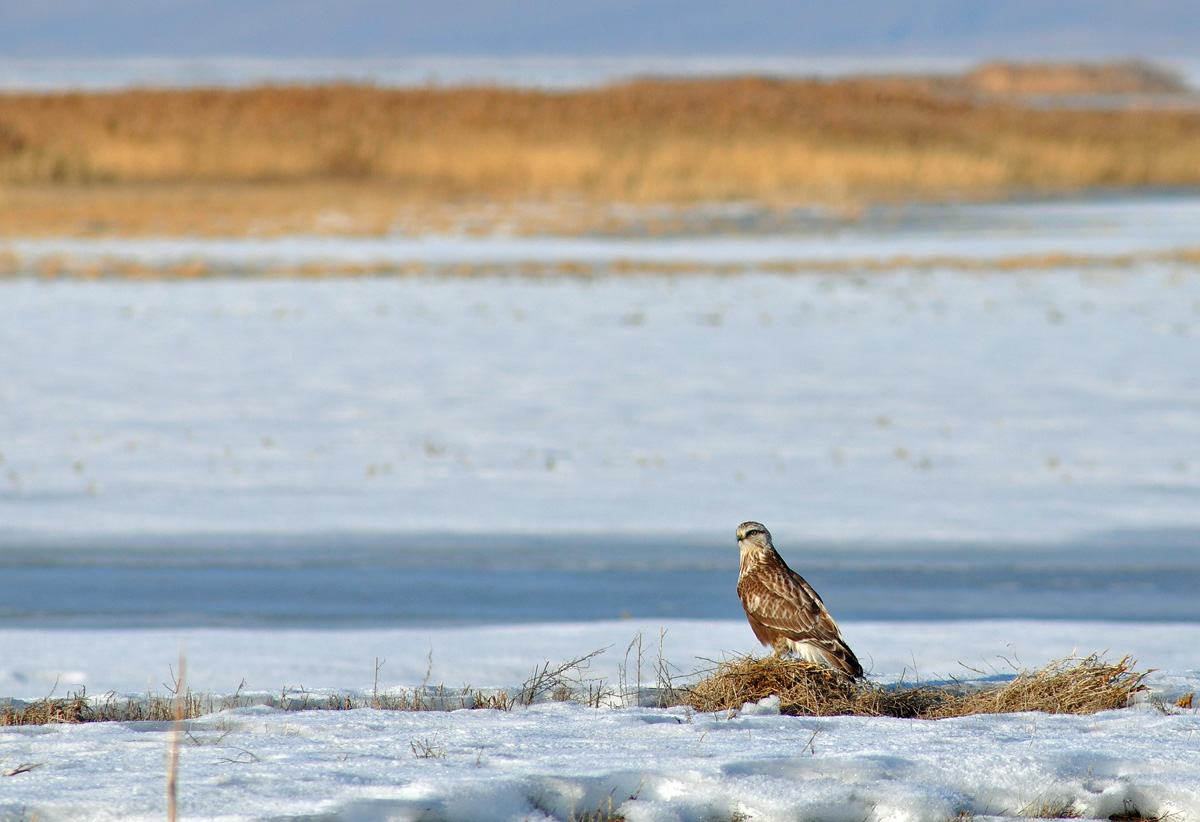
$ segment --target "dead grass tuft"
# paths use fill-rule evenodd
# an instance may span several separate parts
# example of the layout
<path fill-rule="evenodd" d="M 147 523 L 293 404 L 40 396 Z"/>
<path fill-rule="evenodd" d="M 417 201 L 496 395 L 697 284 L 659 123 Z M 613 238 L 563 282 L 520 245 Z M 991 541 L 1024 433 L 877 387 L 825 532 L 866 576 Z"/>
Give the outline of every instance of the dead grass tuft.
<path fill-rule="evenodd" d="M 410 740 L 410 747 L 415 757 L 419 759 L 446 759 L 446 753 L 445 746 L 437 744 L 436 735 L 434 738 L 426 739 L 416 739 Z"/>
<path fill-rule="evenodd" d="M 563 702 L 572 701 L 598 708 L 611 693 L 603 681 L 588 676 L 588 670 L 593 659 L 606 651 L 605 647 L 566 661 L 554 664 L 547 661 L 539 667 L 535 667 L 530 677 L 522 686 L 515 699 L 518 704 L 528 706 L 548 696 L 553 701 Z"/>
<path fill-rule="evenodd" d="M 777 694 L 782 714 L 812 716 L 847 715 L 934 719 L 979 714 L 1033 711 L 1084 714 L 1124 707 L 1144 688 L 1145 673 L 1134 672 L 1131 658 L 1112 663 L 1093 656 L 1060 660 L 1036 671 L 1022 672 L 1006 684 L 981 688 L 954 683 L 882 686 L 848 680 L 823 667 L 795 659 L 739 657 L 718 664 L 712 674 L 689 686 L 674 683 L 659 653 L 655 668 L 656 684 L 646 692 L 655 706 L 687 705 L 699 711 L 737 711 L 749 704 Z M 539 665 L 520 689 L 446 689 L 441 686 L 424 686 L 388 693 L 314 695 L 301 690 L 285 690 L 275 696 L 234 694 L 226 697 L 193 694 L 190 689 L 176 696 L 116 697 L 90 698 L 83 692 L 56 699 L 49 697 L 26 704 L 12 702 L 0 708 L 0 726 L 62 724 L 110 721 L 181 721 L 232 708 L 263 705 L 287 711 L 374 709 L 392 711 L 441 711 L 463 709 L 509 710 L 547 700 L 571 701 L 597 708 L 617 704 L 647 705 L 640 688 L 622 680 L 619 692 L 588 674 L 589 664 L 604 648 L 564 662 Z"/>
<path fill-rule="evenodd" d="M 827 668 L 803 660 L 772 656 L 763 658 L 744 656 L 720 663 L 711 676 L 686 689 L 685 703 L 700 711 L 738 710 L 746 703 L 754 703 L 771 696 L 779 696 L 781 713 L 807 716 L 856 715 L 916 717 L 922 715 L 938 697 L 930 688 L 887 689 L 853 682 Z"/>
<path fill-rule="evenodd" d="M 568 817 L 568 822 L 625 822 L 625 817 L 614 809 L 612 798 L 608 797 L 606 803 L 602 803 L 595 811 L 572 811 Z"/>
<path fill-rule="evenodd" d="M 176 696 L 153 696 L 146 699 L 122 698 L 110 695 L 99 701 L 90 700 L 83 691 L 61 698 L 42 698 L 26 705 L 5 705 L 0 716 L 0 726 L 67 724 L 107 721 L 172 721 L 176 719 Z M 179 697 L 179 708 L 184 719 L 196 718 L 206 712 L 204 700 L 189 691 Z"/>
<path fill-rule="evenodd" d="M 1133 671 L 1133 662 L 1128 656 L 1113 664 L 1093 655 L 1086 658 L 1068 658 L 1031 672 L 1024 672 L 1003 685 L 972 691 L 959 686 L 911 685 L 884 686 L 852 682 L 820 666 L 800 660 L 776 657 L 758 658 L 746 656 L 720 663 L 713 674 L 687 689 L 684 702 L 699 711 L 735 711 L 747 704 L 775 695 L 780 699 L 781 713 L 811 716 L 848 715 L 935 719 L 978 714 L 1035 711 L 1054 713 L 1089 714 L 1128 705 L 1135 694 L 1144 689 L 1142 682 L 1146 674 Z"/>
<path fill-rule="evenodd" d="M 1083 815 L 1075 808 L 1073 800 L 1061 798 L 1039 798 L 1025 805 L 1019 812 L 1019 816 L 1027 818 L 1052 819 L 1068 819 L 1079 818 Z"/>
<path fill-rule="evenodd" d="M 1036 711 L 1053 714 L 1064 713 L 1085 715 L 1128 706 L 1136 694 L 1146 689 L 1142 682 L 1149 672 L 1134 672 L 1135 661 L 1127 656 L 1116 662 L 1107 662 L 1094 654 L 1085 658 L 1065 658 L 1031 672 L 1022 672 L 1015 679 L 1000 687 L 967 694 L 935 710 L 928 718 L 937 718 L 976 714 Z"/>
<path fill-rule="evenodd" d="M 1174 813 L 1160 814 L 1152 814 L 1141 811 L 1131 800 L 1125 799 L 1123 810 L 1108 817 L 1111 822 L 1166 822 L 1174 817 Z"/>

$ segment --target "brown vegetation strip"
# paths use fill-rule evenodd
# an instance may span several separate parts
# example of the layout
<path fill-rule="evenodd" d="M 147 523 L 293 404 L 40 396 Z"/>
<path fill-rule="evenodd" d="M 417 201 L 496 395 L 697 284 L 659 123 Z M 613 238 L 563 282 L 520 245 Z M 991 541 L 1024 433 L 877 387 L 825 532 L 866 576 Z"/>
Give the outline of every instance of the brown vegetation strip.
<path fill-rule="evenodd" d="M 1032 672 L 1023 672 L 1005 684 L 993 686 L 878 685 L 851 681 L 827 669 L 797 659 L 741 657 L 719 664 L 712 674 L 691 685 L 676 686 L 666 679 L 658 685 L 658 706 L 687 705 L 699 711 L 739 711 L 746 704 L 778 695 L 783 714 L 815 716 L 847 715 L 934 719 L 971 715 L 1033 711 L 1056 713 L 1087 714 L 1128 706 L 1136 694 L 1144 690 L 1145 673 L 1136 672 L 1128 656 L 1112 664 L 1093 655 L 1084 659 L 1064 659 Z M 222 710 L 259 704 L 290 711 L 370 709 L 404 711 L 475 709 L 509 710 L 544 700 L 573 701 L 599 708 L 614 693 L 601 682 L 584 679 L 582 669 L 604 649 L 555 665 L 540 666 L 519 690 L 480 691 L 468 688 L 449 692 L 440 687 L 424 687 L 388 694 L 337 694 L 325 696 L 286 692 L 276 697 L 246 697 L 238 693 L 228 697 L 199 696 L 188 691 L 179 698 L 152 696 L 143 699 L 114 697 L 92 700 L 81 694 L 58 699 L 45 698 L 26 705 L 6 705 L 0 713 L 0 726 L 90 722 L 189 719 Z"/>
<path fill-rule="evenodd" d="M 312 695 L 302 692 L 284 693 L 272 697 L 234 695 L 223 697 L 196 694 L 189 690 L 177 697 L 151 694 L 144 698 L 122 697 L 110 694 L 98 699 L 88 698 L 84 692 L 61 698 L 48 697 L 30 702 L 5 705 L 0 712 L 0 726 L 68 724 L 114 721 L 168 721 L 195 718 L 219 711 L 254 705 L 262 705 L 287 711 L 376 709 L 398 711 L 441 711 L 457 709 L 488 709 L 509 710 L 521 702 L 521 695 L 514 696 L 503 690 L 485 692 L 477 689 L 448 692 L 441 687 L 408 689 L 397 693 Z"/>
<path fill-rule="evenodd" d="M 1092 255 L 1053 253 L 985 258 L 944 256 L 924 257 L 903 256 L 838 260 L 769 260 L 751 263 L 707 263 L 700 261 L 655 261 L 619 259 L 604 263 L 565 260 L 506 263 L 425 263 L 420 261 L 364 263 L 313 262 L 300 265 L 215 265 L 201 258 L 159 265 L 110 257 L 78 259 L 66 254 L 50 254 L 30 261 L 0 247 L 0 279 L 35 276 L 46 279 L 84 279 L 179 280 L 227 277 L 293 278 L 418 277 L 460 277 L 591 278 L 647 275 L 666 276 L 734 276 L 751 274 L 798 275 L 808 274 L 860 276 L 884 274 L 897 271 L 986 273 L 1076 268 L 1090 271 L 1127 269 L 1143 263 L 1165 263 L 1189 267 L 1200 266 L 1200 248 L 1134 254 Z"/>
<path fill-rule="evenodd" d="M 712 675 L 687 689 L 685 701 L 699 711 L 733 711 L 773 695 L 779 696 L 781 713 L 812 716 L 848 715 L 935 719 L 970 715 L 1035 711 L 1050 713 L 1088 714 L 1127 706 L 1135 694 L 1145 689 L 1142 682 L 1147 673 L 1135 672 L 1130 657 L 1111 664 L 1093 655 L 1084 659 L 1064 659 L 1032 672 L 1023 672 L 1005 685 L 975 690 L 954 686 L 913 685 L 882 686 L 852 682 L 822 667 L 798 659 L 740 657 L 720 664 Z"/>
<path fill-rule="evenodd" d="M 817 202 L 851 204 L 884 199 L 975 197 L 1120 186 L 1200 185 L 1200 110 L 1089 110 L 1025 107 L 1018 98 L 987 96 L 970 91 L 984 81 L 1024 89 L 1032 81 L 1018 73 L 1001 82 L 993 72 L 965 85 L 892 78 L 798 81 L 757 78 L 640 82 L 569 92 L 479 88 L 400 90 L 365 86 L 269 87 L 238 90 L 140 90 L 108 93 L 0 94 L 0 233 L 275 233 L 287 231 L 371 232 L 480 213 L 479 203 L 662 204 L 747 200 L 780 205 Z M 592 228 L 588 218 L 571 217 L 571 228 Z"/>
<path fill-rule="evenodd" d="M 176 700 L 172 697 L 162 697 L 144 700 L 139 699 L 110 697 L 102 701 L 89 700 L 84 693 L 62 698 L 45 698 L 20 707 L 6 705 L 0 713 L 0 726 L 59 724 L 73 724 L 104 721 L 170 721 L 176 719 Z M 205 702 L 189 692 L 179 702 L 184 718 L 193 718 L 204 713 Z"/>

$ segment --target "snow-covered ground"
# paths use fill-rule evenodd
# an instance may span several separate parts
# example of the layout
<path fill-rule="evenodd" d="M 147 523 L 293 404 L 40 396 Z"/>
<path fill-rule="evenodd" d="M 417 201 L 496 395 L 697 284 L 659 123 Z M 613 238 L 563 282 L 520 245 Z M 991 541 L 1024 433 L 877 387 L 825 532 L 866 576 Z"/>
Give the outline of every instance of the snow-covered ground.
<path fill-rule="evenodd" d="M 794 544 L 801 540 L 963 539 L 1047 542 L 1112 530 L 1200 529 L 1200 271 L 1185 265 L 1147 262 L 1116 270 L 1060 269 L 977 274 L 902 271 L 876 276 L 831 275 L 657 276 L 538 280 L 520 278 L 42 282 L 24 278 L 0 282 L 0 541 L 10 544 L 64 537 L 228 532 L 555 533 L 681 534 L 724 539 L 738 522 L 755 517 Z"/>
<path fill-rule="evenodd" d="M 181 819 L 396 820 L 568 820 L 611 809 L 631 822 L 678 820 L 944 820 L 961 814 L 1012 818 L 1047 816 L 1045 808 L 1059 808 L 1058 814 L 1102 819 L 1125 811 L 1188 821 L 1200 815 L 1200 760 L 1195 743 L 1200 721 L 1196 714 L 1164 715 L 1151 708 L 1085 717 L 1022 714 L 928 722 L 873 718 L 804 719 L 757 713 L 692 715 L 684 709 L 599 710 L 568 703 L 547 703 L 509 713 L 465 710 L 435 714 L 374 711 L 283 713 L 265 707 L 241 709 L 188 722 L 179 764 L 179 811 Z M 5 769 L 39 766 L 5 779 L 0 807 L 9 819 L 162 819 L 165 813 L 164 768 L 170 726 L 133 724 L 4 729 Z"/>
<path fill-rule="evenodd" d="M 1084 717 L 1023 714 L 933 721 L 785 717 L 769 701 L 733 716 L 641 707 L 601 708 L 550 702 L 507 712 L 282 711 L 262 706 L 226 710 L 187 723 L 180 759 L 180 815 L 184 819 L 471 820 L 572 819 L 610 806 L 629 820 L 796 819 L 942 820 L 964 812 L 1008 817 L 1044 815 L 1046 806 L 1100 818 L 1133 809 L 1183 820 L 1200 818 L 1200 719 L 1194 710 L 1166 713 L 1152 705 Z M 352 632 L 160 631 L 2 631 L 2 688 L 31 696 L 77 688 L 161 692 L 184 639 L 191 684 L 230 694 L 245 677 L 245 690 L 321 694 L 331 688 L 370 693 L 379 657 L 381 690 L 429 683 L 518 685 L 541 660 L 559 660 L 612 644 L 586 674 L 617 684 L 623 664 L 631 681 L 637 666 L 629 641 L 643 631 L 644 680 L 652 684 L 661 626 L 667 629 L 661 653 L 688 673 L 725 650 L 745 650 L 754 642 L 745 623 L 614 623 Z M 1015 660 L 1032 667 L 1078 648 L 1139 652 L 1143 663 L 1173 669 L 1150 677 L 1157 698 L 1169 701 L 1200 687 L 1200 626 L 1105 623 L 848 623 L 845 632 L 881 681 L 919 677 L 1004 675 Z M 165 808 L 164 763 L 171 735 L 168 723 L 105 724 L 0 729 L 0 772 L 13 774 L 0 782 L 0 815 L 12 819 L 161 819 Z"/>
<path fill-rule="evenodd" d="M 1075 652 L 1136 656 L 1160 701 L 1200 689 L 1197 535 L 1200 531 L 1200 274 L 1186 251 L 1200 245 L 1200 204 L 1175 200 L 977 208 L 889 228 L 870 224 L 833 236 L 675 240 L 534 240 L 10 241 L 8 259 L 29 271 L 58 253 L 163 266 L 198 257 L 237 274 L 275 265 L 390 263 L 652 262 L 843 262 L 845 273 L 792 275 L 278 279 L 231 276 L 195 282 L 6 278 L 0 293 L 0 697 L 162 692 L 183 641 L 192 688 L 217 693 L 366 693 L 378 686 L 519 686 L 536 666 L 609 646 L 587 673 L 611 683 L 635 670 L 628 643 L 642 631 L 644 677 L 659 653 L 686 675 L 721 654 L 755 649 L 733 596 L 735 524 L 751 517 L 769 524 L 785 557 L 816 582 L 876 681 L 1001 675 Z M 1006 716 L 934 721 L 781 718 L 762 704 L 733 717 L 633 706 L 621 709 L 550 703 L 506 712 L 283 712 L 258 704 L 189 722 L 179 770 L 181 818 L 311 820 L 567 820 L 608 806 L 634 820 L 942 820 L 962 814 L 1030 816 L 1051 807 L 1097 818 L 1125 811 L 1200 820 L 1200 717 L 1143 705 L 1092 717 Z M 138 723 L 0 729 L 0 819 L 162 819 L 167 725 Z M 1094 267 L 1076 263 L 1011 270 L 1013 257 L 1057 254 L 1108 258 Z M 860 272 L 853 260 L 887 262 L 885 274 Z"/>
<path fill-rule="evenodd" d="M 615 685 L 624 664 L 632 681 L 637 655 L 629 646 L 641 634 L 645 681 L 653 681 L 652 664 L 661 656 L 684 678 L 727 654 L 761 650 L 743 617 L 736 620 L 616 620 L 591 622 L 345 630 L 210 628 L 107 630 L 0 628 L 0 694 L 25 700 L 86 689 L 90 694 L 163 692 L 183 645 L 188 662 L 189 682 L 196 691 L 230 695 L 244 679 L 248 690 L 278 693 L 283 689 L 360 691 L 374 687 L 376 659 L 382 660 L 379 687 L 411 687 L 427 681 L 453 688 L 519 686 L 540 663 L 572 659 L 601 648 L 609 649 L 590 663 L 589 675 Z M 1053 659 L 1096 652 L 1137 657 L 1139 670 L 1156 669 L 1157 684 L 1174 699 L 1183 693 L 1188 678 L 1200 674 L 1200 622 L 1145 623 L 1055 620 L 974 620 L 966 621 L 842 621 L 843 632 L 875 681 L 977 677 L 972 669 L 992 674 L 1012 673 L 1015 667 L 1035 668 Z"/>

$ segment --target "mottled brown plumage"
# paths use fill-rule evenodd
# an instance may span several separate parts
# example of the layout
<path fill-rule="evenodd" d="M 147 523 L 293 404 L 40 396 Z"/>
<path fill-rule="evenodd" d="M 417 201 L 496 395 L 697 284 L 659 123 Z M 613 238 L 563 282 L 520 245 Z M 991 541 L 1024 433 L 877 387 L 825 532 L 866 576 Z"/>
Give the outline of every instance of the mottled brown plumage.
<path fill-rule="evenodd" d="M 751 521 L 740 524 L 736 533 L 741 554 L 741 566 L 737 590 L 754 634 L 763 645 L 773 648 L 776 654 L 793 653 L 811 662 L 828 666 L 851 678 L 863 677 L 862 666 L 843 638 L 839 629 L 816 592 L 802 577 L 790 569 L 775 549 L 769 531 L 760 523 Z"/>

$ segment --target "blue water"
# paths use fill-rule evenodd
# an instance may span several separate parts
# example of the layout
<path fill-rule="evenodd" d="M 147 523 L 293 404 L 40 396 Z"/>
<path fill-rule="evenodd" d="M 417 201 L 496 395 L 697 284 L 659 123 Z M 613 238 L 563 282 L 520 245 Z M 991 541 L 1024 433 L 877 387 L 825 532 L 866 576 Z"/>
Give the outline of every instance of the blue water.
<path fill-rule="evenodd" d="M 84 546 L 8 545 L 0 550 L 0 627 L 174 627 L 178 626 L 337 627 L 579 621 L 619 618 L 741 618 L 736 594 L 737 554 L 735 545 L 592 538 L 458 538 L 435 542 L 404 538 L 327 535 L 302 537 L 194 539 L 169 541 L 131 540 Z M 838 620 L 1021 618 L 1153 621 L 1200 621 L 1200 541 L 1194 533 L 1112 535 L 1077 544 L 1038 546 L 946 545 L 934 547 L 804 545 L 782 550 L 786 560 L 814 585 Z"/>

